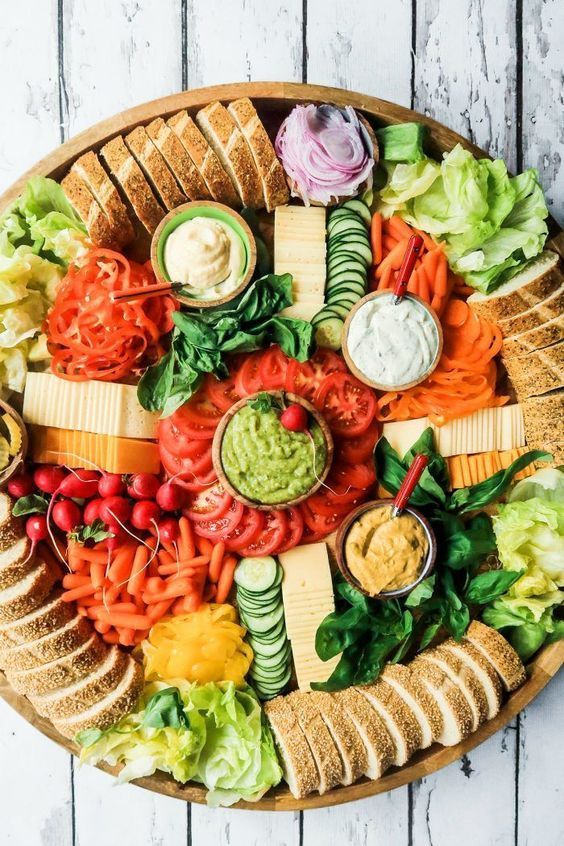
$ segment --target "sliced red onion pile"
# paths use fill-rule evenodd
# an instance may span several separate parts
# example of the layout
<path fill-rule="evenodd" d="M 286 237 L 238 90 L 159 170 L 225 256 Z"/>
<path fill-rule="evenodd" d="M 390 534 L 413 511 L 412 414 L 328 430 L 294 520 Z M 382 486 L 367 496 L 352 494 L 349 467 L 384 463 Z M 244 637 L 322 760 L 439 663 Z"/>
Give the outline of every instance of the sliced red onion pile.
<path fill-rule="evenodd" d="M 291 196 L 299 197 L 307 206 L 311 202 L 327 205 L 338 198 L 351 196 L 357 193 L 360 185 L 365 181 L 370 188 L 374 163 L 372 143 L 368 133 L 351 106 L 342 109 L 326 104 L 318 107 L 312 104 L 307 106 L 296 106 L 282 124 L 278 132 L 275 144 L 277 153 L 291 182 Z"/>

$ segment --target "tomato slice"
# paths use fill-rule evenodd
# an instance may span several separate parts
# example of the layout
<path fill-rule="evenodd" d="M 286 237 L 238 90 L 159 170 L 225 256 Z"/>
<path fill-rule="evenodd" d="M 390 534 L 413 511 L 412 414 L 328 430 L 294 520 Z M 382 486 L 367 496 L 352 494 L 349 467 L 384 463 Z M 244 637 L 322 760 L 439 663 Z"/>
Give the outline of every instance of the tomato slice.
<path fill-rule="evenodd" d="M 175 476 L 179 475 L 182 478 L 192 480 L 204 480 L 213 468 L 212 457 L 212 441 L 196 441 L 200 446 L 199 451 L 191 456 L 181 455 L 173 450 L 169 450 L 165 445 L 164 441 L 160 441 L 159 446 L 159 451 L 161 462 L 169 476 Z"/>
<path fill-rule="evenodd" d="M 213 467 L 213 468 L 204 475 L 200 474 L 197 477 L 190 473 L 187 473 L 183 476 L 179 476 L 175 479 L 175 483 L 192 493 L 197 493 L 205 491 L 217 481 L 217 475 Z"/>
<path fill-rule="evenodd" d="M 345 486 L 350 486 L 356 489 L 365 490 L 375 483 L 376 479 L 376 473 L 372 459 L 361 464 L 353 465 L 342 463 L 337 464 L 332 470 L 332 476 L 338 482 Z"/>
<path fill-rule="evenodd" d="M 232 497 L 219 483 L 198 494 L 192 502 L 191 506 L 186 513 L 189 518 L 193 520 L 203 519 L 208 521 L 217 520 L 224 516 L 229 509 L 232 503 Z"/>
<path fill-rule="evenodd" d="M 263 513 L 257 509 L 243 506 L 244 513 L 241 520 L 235 528 L 231 531 L 229 535 L 222 535 L 221 540 L 225 540 L 226 548 L 230 551 L 238 551 L 253 542 L 258 536 L 262 530 L 264 525 L 264 518 Z"/>
<path fill-rule="evenodd" d="M 255 539 L 248 545 L 238 550 L 240 555 L 247 557 L 262 556 L 271 555 L 278 551 L 286 535 L 288 526 L 288 521 L 284 510 L 280 509 L 276 509 L 266 513 L 264 526 Z"/>
<path fill-rule="evenodd" d="M 237 372 L 235 378 L 235 389 L 241 398 L 257 392 L 261 390 L 262 384 L 259 373 L 260 362 L 263 355 L 263 351 L 258 351 L 248 356 Z"/>
<path fill-rule="evenodd" d="M 291 507 L 286 510 L 287 523 L 288 523 L 285 537 L 283 538 L 281 546 L 277 549 L 277 555 L 295 547 L 300 543 L 304 529 L 304 522 L 302 514 L 298 507 Z"/>
<path fill-rule="evenodd" d="M 334 531 L 343 519 L 344 514 L 338 514 L 334 513 L 329 515 L 323 514 L 314 509 L 315 503 L 311 505 L 311 498 L 300 504 L 300 506 L 304 520 L 304 542 L 311 542 L 310 538 L 306 539 L 306 535 L 310 532 L 315 536 L 323 537 Z M 310 531 L 306 532 L 306 527 Z"/>
<path fill-rule="evenodd" d="M 372 422 L 367 430 L 360 435 L 353 437 L 344 438 L 336 443 L 335 448 L 335 453 L 337 457 L 347 463 L 352 464 L 362 463 L 372 458 L 373 453 L 379 434 L 379 428 L 377 423 Z"/>
<path fill-rule="evenodd" d="M 201 537 L 207 538 L 214 541 L 223 540 L 238 528 L 243 518 L 245 510 L 245 506 L 233 498 L 228 509 L 222 517 L 218 519 L 195 520 L 193 523 L 195 533 Z"/>
<path fill-rule="evenodd" d="M 203 439 L 212 438 L 216 428 L 224 414 L 210 400 L 201 388 L 190 400 L 178 409 L 172 416 L 176 425 L 191 437 L 197 439 Z"/>
<path fill-rule="evenodd" d="M 210 442 L 213 437 L 213 433 L 211 430 L 207 439 L 195 438 L 190 434 L 182 426 L 178 425 L 178 418 L 173 414 L 172 416 L 160 419 L 158 423 L 157 436 L 160 445 L 164 445 L 165 449 L 174 454 L 183 458 L 191 458 L 195 460 L 205 452 L 208 445 L 205 440 Z"/>
<path fill-rule="evenodd" d="M 240 399 L 235 389 L 235 379 L 233 375 L 230 375 L 224 379 L 219 380 L 212 374 L 207 374 L 204 386 L 204 390 L 211 403 L 224 413 L 236 402 Z"/>
<path fill-rule="evenodd" d="M 375 393 L 369 388 L 349 373 L 335 372 L 327 376 L 320 385 L 316 393 L 314 403 L 320 412 L 324 414 L 328 424 L 335 435 L 342 437 L 359 435 L 366 432 L 372 422 L 377 409 L 377 403 Z"/>
<path fill-rule="evenodd" d="M 299 395 L 313 403 L 316 392 L 326 377 L 333 372 L 346 372 L 347 368 L 343 359 L 335 352 L 327 349 L 319 348 L 310 360 L 301 363 L 294 359 L 290 359 L 285 380 L 285 390 Z"/>
<path fill-rule="evenodd" d="M 308 498 L 307 503 L 311 510 L 318 514 L 328 517 L 340 515 L 344 515 L 349 512 L 355 507 L 360 497 L 360 493 L 358 489 L 336 484 L 331 486 L 334 491 L 326 490 L 315 494 Z"/>
<path fill-rule="evenodd" d="M 258 369 L 258 375 L 261 381 L 261 388 L 267 390 L 275 390 L 284 388 L 286 375 L 290 360 L 280 348 L 278 345 L 273 345 L 263 353 Z"/>

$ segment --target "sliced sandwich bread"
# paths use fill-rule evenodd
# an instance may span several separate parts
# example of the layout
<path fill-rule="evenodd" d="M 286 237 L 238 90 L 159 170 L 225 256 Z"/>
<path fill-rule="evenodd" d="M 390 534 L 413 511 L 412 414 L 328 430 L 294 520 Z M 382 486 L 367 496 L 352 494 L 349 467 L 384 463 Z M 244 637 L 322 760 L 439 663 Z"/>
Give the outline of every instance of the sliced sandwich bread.
<path fill-rule="evenodd" d="M 412 674 L 407 666 L 400 664 L 387 664 L 381 674 L 381 679 L 396 691 L 413 714 L 419 724 L 422 737 L 421 748 L 427 748 L 441 735 L 443 727 L 443 718 L 440 710 L 435 700 L 427 691 L 423 684 Z"/>
<path fill-rule="evenodd" d="M 504 359 L 525 355 L 534 350 L 544 348 L 564 339 L 564 313 L 536 327 L 521 333 L 512 334 L 508 336 L 504 337 L 501 354 Z"/>
<path fill-rule="evenodd" d="M 272 212 L 275 207 L 288 203 L 289 199 L 289 192 L 284 171 L 268 135 L 250 99 L 245 97 L 232 102 L 228 106 L 229 113 L 243 134 L 250 148 L 262 185 L 264 203 L 268 212 Z"/>
<path fill-rule="evenodd" d="M 479 679 L 467 663 L 450 651 L 440 647 L 424 650 L 420 655 L 421 660 L 430 662 L 438 666 L 453 683 L 460 689 L 467 700 L 472 713 L 472 731 L 476 730 L 488 717 L 488 703 L 486 693 Z"/>
<path fill-rule="evenodd" d="M 61 181 L 61 186 L 67 198 L 76 211 L 86 227 L 89 236 L 94 245 L 114 249 L 118 249 L 120 245 L 114 241 L 114 234 L 108 218 L 85 182 L 76 172 L 71 170 Z"/>
<path fill-rule="evenodd" d="M 230 177 L 222 165 L 218 157 L 185 109 L 168 119 L 167 124 L 175 134 L 198 170 L 213 200 L 234 207 L 240 206 L 239 198 Z"/>
<path fill-rule="evenodd" d="M 519 400 L 534 396 L 539 396 L 559 389 L 564 388 L 564 342 L 561 341 L 548 347 L 531 352 L 526 355 L 515 358 L 504 359 L 504 364 L 512 384 Z"/>
<path fill-rule="evenodd" d="M 161 201 L 165 208 L 171 210 L 185 202 L 187 198 L 181 190 L 174 176 L 168 166 L 163 156 L 149 136 L 144 126 L 138 126 L 124 137 L 125 142 L 131 153 L 136 159 L 156 195 Z"/>
<path fill-rule="evenodd" d="M 296 692 L 289 694 L 286 698 L 296 717 L 312 753 L 319 776 L 319 793 L 323 794 L 332 788 L 342 783 L 344 776 L 342 760 L 333 737 L 314 702 L 308 693 Z"/>
<path fill-rule="evenodd" d="M 441 712 L 443 720 L 442 733 L 437 738 L 438 742 L 445 746 L 455 745 L 471 734 L 473 723 L 473 716 L 469 703 L 462 692 L 448 677 L 440 668 L 431 662 L 422 660 L 418 657 L 408 665 L 411 670 L 435 700 Z"/>
<path fill-rule="evenodd" d="M 75 615 L 70 621 L 60 628 L 49 633 L 40 638 L 3 651 L 0 655 L 0 666 L 8 670 L 25 670 L 39 667 L 70 653 L 89 640 L 93 631 L 90 621 L 83 616 Z"/>
<path fill-rule="evenodd" d="M 146 128 L 147 133 L 163 157 L 169 168 L 174 175 L 186 197 L 191 200 L 207 200 L 212 198 L 203 178 L 182 143 L 167 123 L 161 118 L 155 118 Z"/>
<path fill-rule="evenodd" d="M 26 615 L 15 620 L 0 622 L 0 652 L 41 638 L 65 626 L 76 614 L 75 608 L 72 603 L 64 602 L 61 597 L 63 592 L 57 586 L 40 606 Z"/>
<path fill-rule="evenodd" d="M 502 701 L 502 687 L 499 677 L 491 665 L 478 650 L 467 641 L 457 642 L 451 638 L 441 644 L 442 649 L 450 652 L 467 665 L 479 680 L 485 693 L 487 704 L 487 719 L 492 719 L 499 711 Z"/>
<path fill-rule="evenodd" d="M 94 672 L 106 657 L 108 648 L 104 642 L 97 633 L 93 633 L 88 641 L 73 651 L 54 660 L 31 669 L 7 671 L 6 675 L 13 688 L 18 692 L 25 695 L 40 695 L 65 686 L 70 686 Z"/>
<path fill-rule="evenodd" d="M 18 619 L 28 614 L 43 604 L 51 590 L 57 578 L 56 570 L 44 562 L 36 558 L 34 567 L 20 580 L 0 591 L 0 623 Z"/>
<path fill-rule="evenodd" d="M 560 389 L 537 397 L 529 397 L 522 401 L 524 426 L 527 442 L 530 447 L 548 450 L 553 454 L 556 465 L 564 464 L 564 390 Z"/>
<path fill-rule="evenodd" d="M 465 640 L 470 642 L 485 658 L 492 666 L 499 676 L 506 690 L 512 691 L 519 687 L 526 679 L 526 670 L 517 653 L 504 637 L 494 629 L 474 619 L 470 625 L 464 637 Z"/>
<path fill-rule="evenodd" d="M 81 711 L 67 718 L 61 718 L 55 714 L 52 719 L 56 728 L 66 737 L 73 738 L 77 732 L 87 729 L 96 728 L 104 730 L 112 726 L 124 716 L 134 710 L 143 690 L 144 676 L 142 667 L 130 655 L 126 655 L 126 666 L 125 671 L 116 686 L 105 696 L 97 700 L 86 710 Z"/>
<path fill-rule="evenodd" d="M 359 734 L 352 721 L 345 711 L 329 693 L 314 691 L 308 694 L 312 702 L 317 708 L 333 739 L 340 755 L 342 766 L 342 785 L 350 785 L 367 773 L 368 766 L 368 759 L 365 747 Z"/>
<path fill-rule="evenodd" d="M 136 160 L 130 153 L 120 135 L 105 144 L 101 151 L 102 157 L 106 163 L 112 176 L 131 206 L 136 217 L 151 236 L 166 213 L 164 208 L 160 205 Z"/>
<path fill-rule="evenodd" d="M 378 779 L 392 765 L 396 756 L 396 748 L 395 744 L 378 712 L 374 709 L 363 694 L 353 687 L 331 694 L 337 703 L 341 706 L 353 723 L 359 734 L 365 747 L 367 758 L 367 767 L 364 775 L 371 779 Z"/>
<path fill-rule="evenodd" d="M 374 684 L 357 688 L 367 699 L 370 704 L 379 714 L 395 744 L 396 752 L 393 764 L 400 767 L 422 746 L 423 740 L 421 728 L 415 716 L 400 695 L 385 681 L 378 679 Z"/>
<path fill-rule="evenodd" d="M 204 136 L 217 155 L 236 188 L 242 203 L 246 207 L 256 209 L 264 206 L 262 186 L 258 171 L 249 146 L 241 131 L 227 110 L 220 102 L 216 101 L 201 109 L 196 116 L 196 120 Z"/>
<path fill-rule="evenodd" d="M 468 299 L 468 303 L 478 315 L 494 322 L 509 318 L 525 310 L 536 306 L 563 284 L 564 277 L 559 265 L 559 258 L 556 253 L 546 250 L 530 262 L 517 274 L 490 294 L 474 293 Z"/>
<path fill-rule="evenodd" d="M 97 155 L 92 151 L 88 151 L 73 163 L 70 171 L 76 174 L 87 186 L 107 218 L 109 223 L 113 243 L 120 247 L 124 247 L 134 239 L 135 231 L 126 207 L 122 201 L 116 188 L 101 163 Z"/>
<path fill-rule="evenodd" d="M 0 591 L 2 591 L 18 582 L 31 572 L 36 565 L 35 557 L 31 553 L 31 543 L 25 534 L 18 538 L 8 547 L 0 551 Z"/>
<path fill-rule="evenodd" d="M 524 333 L 539 327 L 564 313 L 564 280 L 558 288 L 533 306 L 501 320 L 497 321 L 499 327 L 504 337 Z"/>
<path fill-rule="evenodd" d="M 279 752 L 285 779 L 292 794 L 296 798 L 302 798 L 312 792 L 320 789 L 320 778 L 313 755 L 293 709 L 287 701 L 287 697 L 280 696 L 264 704 L 264 712 L 269 722 L 277 748 Z"/>
<path fill-rule="evenodd" d="M 16 540 L 22 536 L 23 532 L 23 526 L 18 518 L 14 518 L 12 512 L 13 502 L 10 496 L 4 492 L 0 492 L 0 552 L 12 546 Z"/>

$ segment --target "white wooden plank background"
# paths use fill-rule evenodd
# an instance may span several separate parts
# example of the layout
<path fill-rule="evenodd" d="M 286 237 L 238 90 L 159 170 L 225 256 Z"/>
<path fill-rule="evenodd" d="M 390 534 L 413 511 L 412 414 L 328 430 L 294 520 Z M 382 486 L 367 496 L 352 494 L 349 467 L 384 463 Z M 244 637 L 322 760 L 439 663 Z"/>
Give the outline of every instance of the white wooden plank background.
<path fill-rule="evenodd" d="M 303 80 L 349 87 L 412 106 L 446 123 L 495 154 L 505 155 L 510 167 L 537 166 L 555 217 L 564 223 L 564 22 L 560 0 L 317 0 L 26 0 L 0 0 L 0 78 L 2 82 L 0 145 L 0 191 L 58 142 L 124 107 L 187 87 L 249 79 Z M 193 807 L 131 787 L 115 788 L 107 775 L 75 765 L 69 756 L 37 733 L 0 701 L 0 843 L 12 846 L 203 846 L 207 844 L 237 846 L 315 846 L 319 843 L 377 846 L 560 846 L 564 841 L 561 753 L 564 741 L 564 684 L 562 675 L 512 724 L 461 761 L 420 782 L 373 799 L 336 808 L 298 814 L 263 814 Z"/>

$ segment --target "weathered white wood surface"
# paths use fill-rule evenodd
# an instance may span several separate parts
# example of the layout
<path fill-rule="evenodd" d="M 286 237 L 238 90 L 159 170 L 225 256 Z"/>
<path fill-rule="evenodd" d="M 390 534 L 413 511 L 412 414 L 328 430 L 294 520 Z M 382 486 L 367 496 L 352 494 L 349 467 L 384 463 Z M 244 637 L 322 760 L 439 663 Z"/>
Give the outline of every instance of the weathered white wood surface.
<path fill-rule="evenodd" d="M 99 0 L 29 0 L 25 3 L 0 0 L 0 78 L 3 84 L 0 141 L 0 190 L 63 138 L 128 105 L 187 87 L 246 79 L 306 80 L 352 88 L 417 108 L 450 125 L 494 153 L 505 155 L 510 167 L 537 166 L 555 215 L 562 221 L 564 209 L 563 26 L 558 0 L 362 0 Z M 560 752 L 564 741 L 564 683 L 562 675 L 512 724 L 460 762 L 416 784 L 364 802 L 301 814 L 262 814 L 193 807 L 131 787 L 115 788 L 107 775 L 75 765 L 67 755 L 37 733 L 0 701 L 0 843 L 15 846 L 162 846 L 224 846 L 315 846 L 319 843 L 379 846 L 507 846 L 556 846 L 564 841 L 564 804 L 562 800 Z"/>

